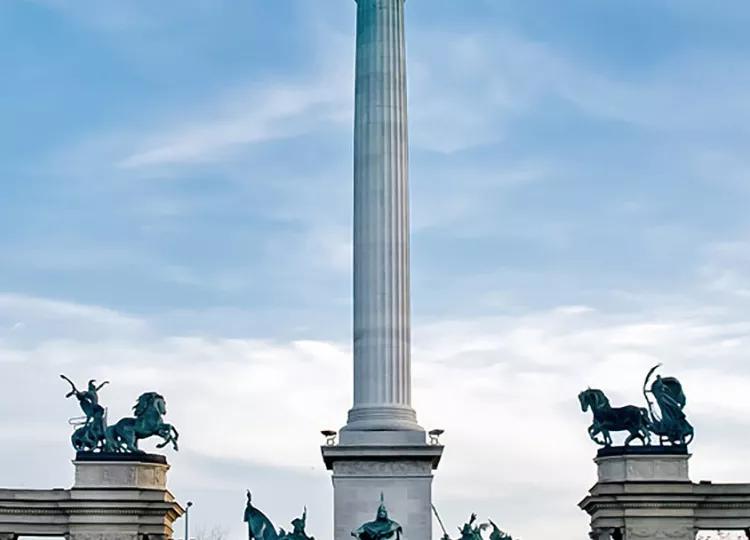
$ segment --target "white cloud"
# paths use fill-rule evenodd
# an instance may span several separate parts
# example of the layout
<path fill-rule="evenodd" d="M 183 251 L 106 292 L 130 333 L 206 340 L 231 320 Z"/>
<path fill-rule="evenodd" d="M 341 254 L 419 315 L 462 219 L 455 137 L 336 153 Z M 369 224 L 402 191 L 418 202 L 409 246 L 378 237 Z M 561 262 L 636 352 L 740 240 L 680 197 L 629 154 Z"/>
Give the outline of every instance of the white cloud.
<path fill-rule="evenodd" d="M 743 354 L 750 344 L 750 321 L 712 316 L 696 317 L 651 314 L 640 319 L 603 313 L 583 306 L 562 306 L 557 309 L 522 316 L 436 322 L 415 327 L 415 405 L 424 426 L 445 428 L 446 455 L 435 482 L 436 499 L 447 523 L 458 524 L 470 509 L 495 516 L 512 532 L 526 538 L 552 534 L 571 539 L 585 533 L 585 516 L 574 506 L 594 481 L 593 448 L 584 431 L 591 419 L 581 413 L 574 397 L 586 385 L 602 386 L 616 403 L 641 402 L 640 388 L 645 371 L 657 362 L 665 362 L 664 371 L 680 376 L 687 388 L 690 415 L 697 427 L 694 463 L 701 479 L 731 480 L 744 475 L 743 436 L 717 426 L 743 423 L 750 404 L 745 388 L 750 378 Z M 211 475 L 200 460 L 219 460 L 239 469 L 250 463 L 263 469 L 288 470 L 291 489 L 315 482 L 328 485 L 318 452 L 320 429 L 340 426 L 350 403 L 350 353 L 348 344 L 316 340 L 283 342 L 188 335 L 161 335 L 145 320 L 99 308 L 31 298 L 3 296 L 3 304 L 24 315 L 26 324 L 40 328 L 33 343 L 0 342 L 0 357 L 13 362 L 1 364 L 8 389 L 0 398 L 0 409 L 10 410 L 33 385 L 36 404 L 19 419 L 3 414 L 1 433 L 12 434 L 18 446 L 38 441 L 61 448 L 66 447 L 66 417 L 78 415 L 75 402 L 63 402 L 64 384 L 57 377 L 60 371 L 81 381 L 94 377 L 113 381 L 101 394 L 112 418 L 124 415 L 139 392 L 156 388 L 168 398 L 168 420 L 180 428 L 183 453 L 173 457 L 172 481 L 186 489 L 211 489 Z M 544 521 L 522 507 L 534 507 L 542 487 L 552 491 Z M 213 488 L 241 492 L 249 478 L 221 478 Z M 63 340 L 54 324 L 45 336 L 47 321 L 64 318 L 71 337 Z M 284 516 L 297 510 L 276 501 L 271 514 Z M 94 336 L 83 328 L 106 328 L 106 332 Z M 701 437 L 708 430 L 717 438 Z M 331 531 L 315 530 L 322 537 Z M 330 526 L 323 518 L 318 527 Z"/>

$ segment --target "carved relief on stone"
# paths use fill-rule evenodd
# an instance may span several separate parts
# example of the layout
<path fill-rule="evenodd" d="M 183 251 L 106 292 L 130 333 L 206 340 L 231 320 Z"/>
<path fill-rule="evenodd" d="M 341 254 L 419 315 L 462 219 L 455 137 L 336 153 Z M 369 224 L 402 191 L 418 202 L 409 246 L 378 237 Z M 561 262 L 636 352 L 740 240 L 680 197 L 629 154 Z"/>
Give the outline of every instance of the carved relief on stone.
<path fill-rule="evenodd" d="M 102 480 L 104 485 L 134 485 L 136 481 L 136 469 L 132 466 L 106 466 L 98 468 L 101 470 Z"/>
<path fill-rule="evenodd" d="M 422 476 L 431 475 L 432 467 L 430 462 L 426 461 L 376 461 L 341 461 L 334 464 L 333 470 L 335 476 Z"/>
<path fill-rule="evenodd" d="M 626 538 L 631 539 L 664 540 L 695 540 L 695 531 L 690 527 L 655 527 L 628 527 Z"/>
<path fill-rule="evenodd" d="M 98 532 L 79 532 L 70 534 L 70 540 L 138 540 L 138 534 L 132 533 Z"/>

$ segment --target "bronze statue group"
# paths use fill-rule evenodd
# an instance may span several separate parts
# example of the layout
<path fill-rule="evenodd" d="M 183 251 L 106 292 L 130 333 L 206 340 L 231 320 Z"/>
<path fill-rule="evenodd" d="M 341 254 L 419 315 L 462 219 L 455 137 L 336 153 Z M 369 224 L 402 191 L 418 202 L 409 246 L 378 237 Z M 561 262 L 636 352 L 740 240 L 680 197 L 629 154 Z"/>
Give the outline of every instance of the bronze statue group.
<path fill-rule="evenodd" d="M 267 516 L 253 505 L 250 491 L 248 490 L 244 519 L 248 527 L 248 540 L 315 540 L 305 532 L 306 518 L 306 508 L 302 517 L 292 521 L 293 530 L 289 533 L 280 528 L 278 532 Z M 400 540 L 404 530 L 399 523 L 390 519 L 386 508 L 383 494 L 381 493 L 380 504 L 377 510 L 375 520 L 365 523 L 356 530 L 350 534 L 358 540 Z M 460 529 L 460 540 L 485 540 L 481 533 L 485 530 L 491 528 L 489 540 L 512 540 L 512 537 L 503 532 L 491 519 L 488 523 L 476 524 L 477 515 L 473 513 L 469 521 Z M 442 540 L 452 540 L 444 528 Z"/>
<path fill-rule="evenodd" d="M 578 397 L 583 413 L 591 409 L 593 414 L 593 421 L 588 430 L 590 438 L 598 444 L 607 447 L 612 447 L 611 432 L 629 432 L 623 446 L 628 446 L 636 439 L 640 440 L 643 446 L 653 446 L 652 435 L 658 436 L 659 446 L 667 445 L 685 447 L 691 442 L 694 436 L 694 429 L 685 416 L 686 399 L 681 383 L 675 377 L 662 377 L 657 375 L 649 387 L 652 377 L 660 365 L 657 365 L 648 372 L 643 387 L 643 392 L 648 408 L 634 406 L 612 407 L 603 391 L 589 388 L 580 393 Z"/>
<path fill-rule="evenodd" d="M 590 438 L 601 446 L 612 447 L 612 432 L 627 432 L 623 447 L 629 447 L 633 441 L 639 440 L 644 447 L 686 447 L 693 439 L 694 431 L 685 414 L 686 398 L 681 384 L 675 377 L 653 377 L 659 365 L 648 371 L 643 387 L 647 407 L 634 406 L 612 407 L 603 390 L 588 388 L 579 394 L 578 399 L 583 412 L 592 411 L 593 421 L 588 430 Z M 163 421 L 162 416 L 166 414 L 166 404 L 163 396 L 155 392 L 146 392 L 139 397 L 133 409 L 133 417 L 124 418 L 112 425 L 107 424 L 107 410 L 99 403 L 99 392 L 108 382 L 97 384 L 96 380 L 90 380 L 85 390 L 80 391 L 68 377 L 60 376 L 72 386 L 66 397 L 76 397 L 84 414 L 71 437 L 72 445 L 77 452 L 116 453 L 144 453 L 137 445 L 140 440 L 154 436 L 160 437 L 163 441 L 156 446 L 160 448 L 170 444 L 177 451 L 179 434 L 173 426 Z M 248 490 L 244 519 L 248 527 L 248 540 L 315 540 L 306 533 L 307 510 L 291 522 L 292 530 L 276 529 L 267 516 L 253 505 L 251 495 Z M 390 519 L 382 496 L 374 520 L 363 525 L 350 534 L 358 540 L 401 540 L 404 530 L 397 522 Z M 459 529 L 460 537 L 456 540 L 485 540 L 483 532 L 489 530 L 489 540 L 512 540 L 511 536 L 505 533 L 492 520 L 478 525 L 476 514 L 472 514 L 469 521 Z M 442 540 L 452 540 L 435 512 L 443 531 Z M 654 445 L 653 436 L 658 439 L 658 446 Z"/>
<path fill-rule="evenodd" d="M 95 380 L 90 380 L 85 391 L 80 391 L 68 377 L 61 375 L 72 387 L 65 398 L 76 397 L 85 416 L 71 436 L 72 445 L 77 452 L 124 453 L 144 453 L 138 447 L 139 440 L 155 436 L 161 437 L 163 441 L 156 446 L 162 448 L 171 443 L 174 450 L 178 450 L 178 431 L 170 424 L 163 422 L 162 417 L 166 412 L 165 398 L 156 392 L 146 392 L 139 397 L 133 409 L 134 417 L 124 418 L 112 425 L 107 426 L 106 410 L 99 402 L 99 392 L 109 381 L 97 385 Z"/>

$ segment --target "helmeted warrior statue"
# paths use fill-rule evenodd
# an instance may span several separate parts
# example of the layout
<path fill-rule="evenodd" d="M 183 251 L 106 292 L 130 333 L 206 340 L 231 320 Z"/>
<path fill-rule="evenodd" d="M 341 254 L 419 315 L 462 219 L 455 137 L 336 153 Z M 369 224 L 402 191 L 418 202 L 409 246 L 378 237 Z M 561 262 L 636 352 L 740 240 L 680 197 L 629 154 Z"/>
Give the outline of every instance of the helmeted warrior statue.
<path fill-rule="evenodd" d="M 381 492 L 381 498 L 375 521 L 369 522 L 364 524 L 359 528 L 350 534 L 360 540 L 381 540 L 388 539 L 399 540 L 404 531 L 401 526 L 396 522 L 389 519 L 387 510 L 385 506 L 383 494 Z"/>
<path fill-rule="evenodd" d="M 300 518 L 296 518 L 291 521 L 291 523 L 293 530 L 285 535 L 283 536 L 288 540 L 314 540 L 314 537 L 308 536 L 305 531 L 306 523 L 307 510 L 305 506 L 303 514 Z"/>

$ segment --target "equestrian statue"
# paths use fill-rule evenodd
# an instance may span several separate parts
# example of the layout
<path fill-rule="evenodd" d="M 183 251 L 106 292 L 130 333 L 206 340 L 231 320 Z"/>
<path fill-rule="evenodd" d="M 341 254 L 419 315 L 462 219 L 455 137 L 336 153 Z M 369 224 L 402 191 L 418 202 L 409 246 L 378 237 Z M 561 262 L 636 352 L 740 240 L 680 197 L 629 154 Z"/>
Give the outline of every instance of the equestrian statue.
<path fill-rule="evenodd" d="M 658 437 L 659 445 L 686 446 L 692 442 L 695 430 L 687 420 L 683 410 L 686 405 L 686 398 L 681 384 L 675 377 L 662 377 L 657 375 L 649 387 L 652 378 L 661 363 L 649 371 L 644 382 L 643 391 L 647 404 L 647 408 L 630 405 L 622 407 L 612 407 L 603 391 L 589 388 L 579 394 L 578 399 L 583 412 L 592 411 L 593 421 L 588 430 L 590 438 L 599 445 L 606 447 L 612 447 L 611 432 L 629 432 L 623 446 L 629 446 L 636 438 L 644 446 L 652 446 L 652 435 Z"/>

